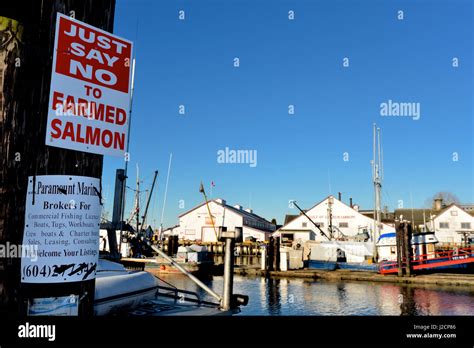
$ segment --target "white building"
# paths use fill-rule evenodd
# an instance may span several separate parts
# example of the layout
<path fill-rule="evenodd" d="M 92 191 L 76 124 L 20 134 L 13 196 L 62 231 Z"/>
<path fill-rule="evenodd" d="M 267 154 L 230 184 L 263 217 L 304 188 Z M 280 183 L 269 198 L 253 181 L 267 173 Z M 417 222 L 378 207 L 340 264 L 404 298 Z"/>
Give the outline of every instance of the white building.
<path fill-rule="evenodd" d="M 170 227 L 163 230 L 159 233 L 160 238 L 163 239 L 168 237 L 171 235 L 178 235 L 179 233 L 179 225 L 175 225 L 175 226 Z"/>
<path fill-rule="evenodd" d="M 461 246 L 468 241 L 474 239 L 474 217 L 467 212 L 461 207 L 456 204 L 452 204 L 431 216 L 431 221 L 428 225 L 430 230 L 434 231 L 440 245 L 447 246 Z"/>
<path fill-rule="evenodd" d="M 333 237 L 337 238 L 345 236 L 354 236 L 366 232 L 372 239 L 372 232 L 374 229 L 374 220 L 360 213 L 355 209 L 338 200 L 332 196 L 329 196 L 305 212 L 312 221 L 319 225 L 322 231 L 328 236 L 330 235 L 330 224 L 332 224 L 333 233 Z M 305 241 L 309 240 L 322 241 L 327 240 L 307 217 L 302 214 L 283 226 L 274 233 L 274 236 L 282 237 L 282 240 L 300 240 Z M 380 233 L 394 232 L 394 227 L 383 223 Z"/>
<path fill-rule="evenodd" d="M 202 242 L 217 242 L 215 230 L 218 232 L 220 227 L 226 227 L 228 231 L 232 231 L 237 227 L 243 227 L 243 239 L 252 237 L 259 241 L 267 240 L 271 234 L 276 229 L 275 225 L 263 218 L 253 213 L 252 209 L 245 209 L 239 205 L 232 206 L 227 204 L 225 200 L 219 199 L 209 201 L 209 209 L 213 217 L 214 227 L 207 206 L 204 202 L 190 210 L 179 216 L 179 225 L 172 230 L 174 235 L 178 235 L 180 239 L 201 241 Z"/>

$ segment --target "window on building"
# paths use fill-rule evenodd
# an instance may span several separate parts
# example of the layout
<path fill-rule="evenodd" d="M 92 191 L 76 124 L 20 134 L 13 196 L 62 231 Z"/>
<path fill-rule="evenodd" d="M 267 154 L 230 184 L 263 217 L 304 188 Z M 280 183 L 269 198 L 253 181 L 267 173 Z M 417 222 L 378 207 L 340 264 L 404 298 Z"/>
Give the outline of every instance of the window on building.
<path fill-rule="evenodd" d="M 339 222 L 339 228 L 348 228 L 348 222 Z"/>
<path fill-rule="evenodd" d="M 320 228 L 323 228 L 324 227 L 324 223 L 322 222 L 316 222 L 316 225 L 319 225 Z"/>
<path fill-rule="evenodd" d="M 448 229 L 449 227 L 449 223 L 447 222 L 440 222 L 439 224 L 439 228 L 442 229 Z"/>
<path fill-rule="evenodd" d="M 458 214 L 458 212 L 454 210 L 452 211 L 451 212 L 451 216 L 457 216 Z"/>
<path fill-rule="evenodd" d="M 302 227 L 305 228 L 307 227 L 307 222 L 302 222 Z"/>
<path fill-rule="evenodd" d="M 392 255 L 396 254 L 396 248 L 397 247 L 393 246 L 391 247 L 390 248 L 390 252 Z"/>
<path fill-rule="evenodd" d="M 461 225 L 461 229 L 471 229 L 471 223 L 469 222 L 462 222 Z"/>

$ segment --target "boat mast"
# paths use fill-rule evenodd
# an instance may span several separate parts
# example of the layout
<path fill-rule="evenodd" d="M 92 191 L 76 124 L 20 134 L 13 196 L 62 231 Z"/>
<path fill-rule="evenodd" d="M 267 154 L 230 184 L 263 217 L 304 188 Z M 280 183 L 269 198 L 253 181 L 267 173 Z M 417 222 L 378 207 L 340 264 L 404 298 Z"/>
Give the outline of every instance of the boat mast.
<path fill-rule="evenodd" d="M 172 158 L 172 153 L 170 153 L 168 169 L 167 177 L 165 186 L 165 190 L 164 195 L 163 204 L 160 222 L 160 239 L 163 229 L 163 222 L 165 209 L 167 196 L 168 186 L 171 168 Z"/>
<path fill-rule="evenodd" d="M 136 216 L 136 230 L 137 234 L 139 231 L 140 205 L 140 191 L 139 172 L 139 167 L 137 163 L 136 168 L 137 166 L 137 172 L 136 191 L 136 203 L 135 208 L 136 208 L 135 212 Z"/>
<path fill-rule="evenodd" d="M 129 148 L 130 150 L 130 141 L 131 121 L 134 89 L 135 67 L 135 57 L 132 62 L 131 82 L 130 89 L 130 101 L 129 118 L 127 134 L 127 142 L 125 162 L 124 174 L 122 186 L 122 200 L 120 203 L 120 238 L 119 247 L 120 253 L 122 249 L 123 229 L 123 225 L 124 217 L 126 202 L 126 184 L 128 172 L 128 163 L 130 159 Z"/>
<path fill-rule="evenodd" d="M 378 254 L 376 246 L 377 241 L 380 235 L 381 227 L 381 195 L 382 177 L 381 173 L 383 172 L 382 166 L 381 149 L 381 132 L 379 127 L 378 129 L 375 123 L 373 125 L 373 153 L 372 168 L 373 172 L 374 194 L 374 221 L 373 244 L 373 250 L 374 260 L 377 261 L 378 259 Z"/>
<path fill-rule="evenodd" d="M 330 238 L 330 240 L 333 240 L 334 238 L 332 218 L 332 207 L 334 199 L 332 195 L 328 197 L 328 219 L 329 223 L 328 230 Z"/>

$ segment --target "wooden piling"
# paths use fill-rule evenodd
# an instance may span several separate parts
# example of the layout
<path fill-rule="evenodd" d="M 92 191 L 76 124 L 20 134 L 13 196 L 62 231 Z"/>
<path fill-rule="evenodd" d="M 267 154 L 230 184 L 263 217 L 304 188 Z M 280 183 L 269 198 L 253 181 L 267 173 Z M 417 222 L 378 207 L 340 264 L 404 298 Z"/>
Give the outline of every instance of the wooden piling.
<path fill-rule="evenodd" d="M 397 255 L 398 275 L 399 277 L 403 276 L 403 255 L 404 251 L 403 244 L 403 224 L 398 221 L 396 221 L 396 249 Z"/>
<path fill-rule="evenodd" d="M 274 246 L 273 248 L 274 242 L 274 237 L 270 237 L 269 240 L 268 249 L 267 247 L 268 252 L 267 255 L 267 261 L 266 263 L 267 267 L 267 271 L 272 272 L 270 271 L 274 271 L 274 261 L 273 263 L 274 255 Z"/>
<path fill-rule="evenodd" d="M 280 269 L 280 238 L 278 237 L 277 236 L 274 240 L 274 270 L 279 271 Z"/>
<path fill-rule="evenodd" d="M 405 266 L 405 273 L 407 276 L 411 276 L 412 270 L 412 248 L 411 244 L 412 232 L 412 225 L 407 223 L 404 226 L 403 234 L 404 240 L 404 254 L 406 259 Z"/>
<path fill-rule="evenodd" d="M 0 28 L 2 34 L 7 32 L 12 41 L 8 45 L 0 47 L 0 70 L 3 74 L 0 98 L 0 243 L 22 244 L 28 176 L 39 175 L 74 175 L 101 178 L 104 156 L 52 147 L 45 146 L 47 118 L 56 20 L 57 11 L 69 15 L 73 12 L 76 19 L 111 32 L 113 28 L 115 4 L 115 0 L 61 0 L 39 1 L 16 0 L 0 2 L 0 11 L 3 24 L 10 21 L 7 25 Z M 51 284 L 20 284 L 20 259 L 1 260 L 4 272 L 0 276 L 5 292 L 1 301 L 8 313 L 18 313 L 26 316 L 26 305 L 29 298 L 76 295 L 80 296 L 79 316 L 87 316 L 93 313 L 94 280 L 82 282 Z"/>
<path fill-rule="evenodd" d="M 411 276 L 412 270 L 412 249 L 411 245 L 412 231 L 412 227 L 410 223 L 404 222 L 396 222 L 396 246 L 397 254 L 398 274 L 399 278 L 404 275 Z"/>

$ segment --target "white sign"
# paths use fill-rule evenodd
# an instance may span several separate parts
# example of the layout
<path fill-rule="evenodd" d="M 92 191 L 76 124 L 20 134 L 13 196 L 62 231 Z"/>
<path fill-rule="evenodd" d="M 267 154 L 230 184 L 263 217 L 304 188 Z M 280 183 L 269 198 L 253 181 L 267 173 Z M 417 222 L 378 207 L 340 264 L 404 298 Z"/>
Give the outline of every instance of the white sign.
<path fill-rule="evenodd" d="M 100 189 L 100 181 L 96 178 L 77 176 L 53 175 L 29 177 L 26 202 L 25 223 L 23 238 L 23 245 L 37 248 L 37 257 L 33 258 L 21 257 L 21 282 L 26 283 L 58 283 L 90 280 L 95 278 L 99 252 L 99 236 L 101 209 L 100 199 L 98 194 Z"/>
<path fill-rule="evenodd" d="M 106 155 L 123 156 L 126 150 L 130 102 L 130 86 L 132 51 L 132 42 L 118 37 L 107 32 L 58 13 L 56 23 L 56 29 L 46 137 L 46 145 L 74 150 Z"/>
<path fill-rule="evenodd" d="M 78 316 L 79 304 L 79 296 L 75 295 L 71 295 L 65 297 L 43 298 L 30 299 L 28 305 L 28 316 Z"/>

